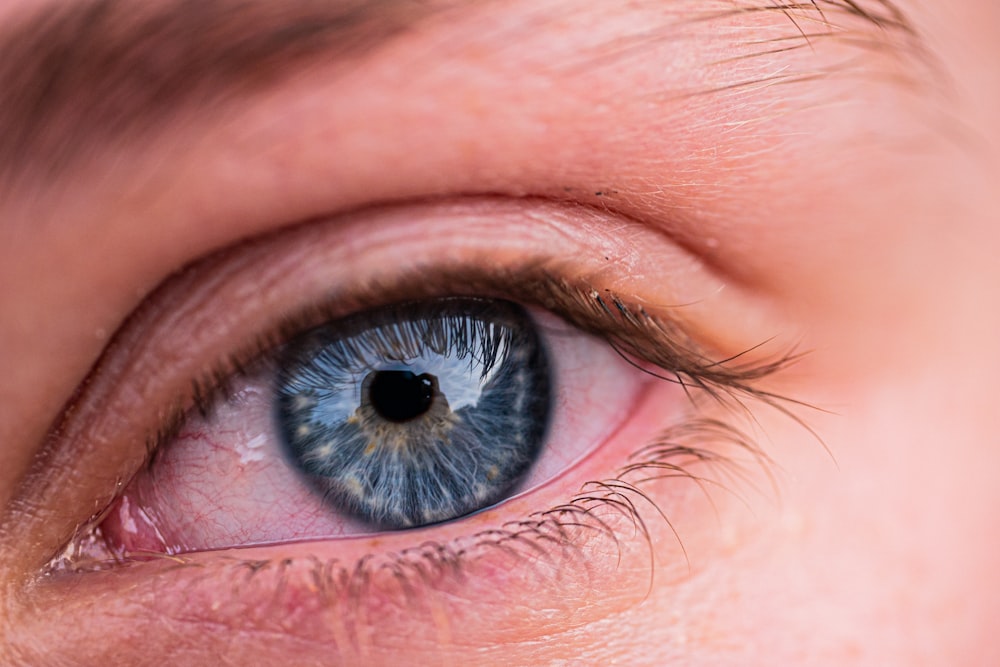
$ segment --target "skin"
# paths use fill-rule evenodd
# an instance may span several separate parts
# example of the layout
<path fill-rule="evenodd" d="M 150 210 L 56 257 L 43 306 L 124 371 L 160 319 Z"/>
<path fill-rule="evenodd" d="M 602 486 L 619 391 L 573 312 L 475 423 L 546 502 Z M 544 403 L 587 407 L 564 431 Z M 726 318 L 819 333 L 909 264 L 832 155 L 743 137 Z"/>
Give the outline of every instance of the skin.
<path fill-rule="evenodd" d="M 1000 6 L 985 0 L 901 2 L 921 45 L 836 13 L 850 35 L 889 44 L 862 50 L 849 39 L 815 40 L 814 47 L 751 57 L 753 39 L 795 38 L 799 30 L 780 12 L 749 13 L 700 25 L 676 23 L 700 5 L 678 0 L 668 16 L 660 3 L 501 3 L 449 13 L 364 55 L 350 68 L 316 66 L 290 71 L 240 104 L 182 114 L 146 145 L 93 151 L 53 188 L 18 182 L 0 195 L 0 518 L 0 662 L 15 664 L 247 664 L 441 664 L 998 664 L 995 619 L 1000 617 L 996 470 L 1000 468 L 993 384 L 999 372 L 1000 266 L 994 259 L 1000 228 L 1000 42 Z M 111 455 L 102 469 L 65 455 L 31 467 L 71 397 L 130 314 L 179 267 L 246 239 L 277 231 L 263 254 L 300 276 L 286 284 L 235 254 L 229 284 L 260 291 L 247 305 L 231 292 L 204 298 L 198 316 L 243 323 L 265 318 L 286 299 L 392 265 L 419 273 L 426 257 L 508 268 L 541 251 L 571 259 L 563 268 L 641 303 L 692 303 L 683 315 L 691 336 L 723 358 L 773 338 L 751 361 L 794 347 L 808 354 L 760 386 L 815 408 L 786 404 L 803 423 L 747 397 L 755 423 L 732 407 L 709 413 L 751 432 L 772 462 L 706 498 L 687 485 L 655 484 L 647 492 L 677 532 L 647 509 L 655 577 L 643 541 L 629 542 L 616 561 L 597 536 L 574 543 L 593 567 L 541 564 L 528 569 L 493 552 L 471 564 L 465 581 L 435 580 L 414 607 L 401 602 L 390 582 L 377 581 L 369 597 L 318 601 L 300 572 L 265 572 L 258 589 L 236 591 L 233 571 L 146 566 L 39 581 L 46 563 L 138 454 Z M 426 531 L 240 550 L 238 558 L 354 559 L 463 536 L 568 501 L 584 481 L 610 477 L 654 433 L 681 420 L 683 392 L 657 383 L 646 403 L 591 457 L 552 484 L 473 518 Z M 100 375 L 117 411 L 111 417 L 83 402 L 76 419 L 125 432 L 131 412 L 153 420 L 153 405 L 237 340 L 237 324 L 167 329 L 157 315 L 199 300 L 206 286 L 164 291 L 138 325 L 137 356 L 168 372 L 161 388 L 128 396 L 129 375 Z M 617 37 L 662 33 L 633 51 L 611 48 Z M 781 73 L 816 74 L 781 85 L 749 85 Z M 0 12 L 1 24 L 36 2 L 11 1 Z M 163 583 L 156 596 L 142 597 L 155 573 Z M 501 16 L 514 32 L 483 29 Z M 724 442 L 707 442 L 728 457 L 740 454 Z"/>

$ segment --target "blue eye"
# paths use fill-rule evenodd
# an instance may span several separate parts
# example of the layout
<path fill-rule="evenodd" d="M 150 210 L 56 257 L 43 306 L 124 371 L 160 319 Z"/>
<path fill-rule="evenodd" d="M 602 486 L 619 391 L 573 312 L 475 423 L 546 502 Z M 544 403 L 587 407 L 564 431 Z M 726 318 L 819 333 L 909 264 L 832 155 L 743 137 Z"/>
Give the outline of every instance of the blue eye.
<path fill-rule="evenodd" d="M 521 306 L 502 300 L 452 298 L 414 303 L 362 313 L 306 332 L 287 343 L 280 357 L 275 400 L 276 429 L 290 462 L 331 507 L 377 528 L 398 529 L 449 520 L 492 505 L 510 494 L 538 458 L 548 430 L 552 400 L 550 366 L 536 324 Z"/>

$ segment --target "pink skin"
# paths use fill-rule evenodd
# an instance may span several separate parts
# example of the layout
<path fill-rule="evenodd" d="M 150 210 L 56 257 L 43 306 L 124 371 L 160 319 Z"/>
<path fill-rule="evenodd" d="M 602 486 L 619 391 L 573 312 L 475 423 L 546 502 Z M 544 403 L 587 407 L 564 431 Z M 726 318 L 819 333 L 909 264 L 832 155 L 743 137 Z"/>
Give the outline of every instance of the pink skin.
<path fill-rule="evenodd" d="M 14 191 L 0 201 L 0 491 L 0 662 L 18 664 L 549 664 L 998 664 L 1000 595 L 995 383 L 1000 369 L 1000 265 L 994 260 L 1000 236 L 1000 89 L 997 3 L 901 0 L 947 80 L 947 94 L 912 51 L 866 50 L 863 64 L 839 69 L 880 31 L 837 14 L 852 40 L 813 40 L 812 47 L 742 59 L 751 44 L 800 34 L 781 12 L 761 12 L 678 28 L 670 21 L 705 2 L 569 3 L 504 1 L 482 11 L 471 5 L 371 53 L 349 71 L 313 66 L 232 110 L 180 118 L 160 140 L 138 152 L 96 156 L 57 192 Z M 657 431 L 689 417 L 672 392 L 655 382 L 634 414 L 579 464 L 547 485 L 464 521 L 419 531 L 206 551 L 86 572 L 42 576 L 52 555 L 127 482 L 144 457 L 143 434 L 192 379 L 286 309 L 380 272 L 429 270 L 427 259 L 510 273 L 534 259 L 654 308 L 679 304 L 687 334 L 722 358 L 774 337 L 769 353 L 795 345 L 811 354 L 763 383 L 770 390 L 830 410 L 795 409 L 823 444 L 786 416 L 750 400 L 752 418 L 702 402 L 692 411 L 729 420 L 751 434 L 774 464 L 727 476 L 726 467 L 704 468 L 709 490 L 667 480 L 643 488 L 672 524 L 644 508 L 650 540 L 611 540 L 599 531 L 581 532 L 559 558 L 486 547 L 457 577 L 429 575 L 411 598 L 392 568 L 374 569 L 362 595 L 316 575 L 315 563 L 353 565 L 366 554 L 382 563 L 427 541 L 470 547 L 469 537 L 568 501 L 586 480 L 610 478 Z M 182 275 L 125 328 L 65 421 L 41 476 L 20 484 L 51 427 L 120 326 L 154 288 L 184 264 L 250 237 L 280 230 L 259 245 L 238 247 L 216 271 Z M 712 439 L 702 445 L 731 459 L 742 452 Z M 630 532 L 627 518 L 604 516 L 618 537 Z M 30 3 L 17 0 L 0 7 L 0 22 Z M 827 74 L 775 85 L 777 74 Z"/>

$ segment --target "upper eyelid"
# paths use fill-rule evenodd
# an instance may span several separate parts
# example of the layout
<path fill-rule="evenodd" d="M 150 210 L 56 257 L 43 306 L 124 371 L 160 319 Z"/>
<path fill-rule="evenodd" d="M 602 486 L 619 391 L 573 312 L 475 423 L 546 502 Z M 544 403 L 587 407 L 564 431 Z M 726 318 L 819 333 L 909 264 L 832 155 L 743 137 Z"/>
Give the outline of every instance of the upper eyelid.
<path fill-rule="evenodd" d="M 51 473 L 53 469 L 65 474 L 80 461 L 79 457 L 96 455 L 94 449 L 97 445 L 93 438 L 128 437 L 141 441 L 141 433 L 133 432 L 127 437 L 122 431 L 128 432 L 124 423 L 115 423 L 115 419 L 122 420 L 124 416 L 100 414 L 97 418 L 91 412 L 96 405 L 102 408 L 119 404 L 113 397 L 120 391 L 131 392 L 146 391 L 140 387 L 125 385 L 119 386 L 116 374 L 122 372 L 122 364 L 135 365 L 136 359 L 127 362 L 128 357 L 121 359 L 112 354 L 98 369 L 95 378 L 68 415 L 69 419 L 65 421 L 66 427 L 45 450 L 45 458 L 39 459 L 35 480 L 41 487 L 26 486 L 20 502 L 36 503 L 40 501 L 25 499 L 24 493 L 28 494 L 27 498 L 36 493 L 43 492 L 46 487 L 54 482 Z M 544 277 L 549 270 L 548 277 L 558 277 L 544 289 L 528 289 L 530 281 L 519 281 L 524 290 L 520 295 L 514 290 L 507 289 L 509 280 L 515 272 L 513 270 L 493 276 L 492 282 L 486 277 L 481 277 L 479 285 L 472 283 L 466 274 L 464 283 L 466 289 L 491 289 L 506 297 L 521 298 L 558 311 L 556 300 L 560 298 L 573 303 L 564 304 L 562 315 L 571 321 L 583 324 L 593 332 L 607 336 L 624 326 L 633 326 L 633 339 L 637 341 L 643 332 L 642 327 L 636 327 L 636 322 L 630 322 L 626 313 L 641 313 L 639 305 L 626 306 L 624 301 L 619 302 L 624 310 L 620 310 L 611 297 L 597 299 L 592 296 L 594 289 L 600 289 L 601 280 L 605 281 L 615 273 L 601 262 L 605 275 L 592 275 L 590 280 L 585 276 L 576 278 L 560 274 L 556 267 L 546 267 L 536 263 L 520 268 L 522 277 L 527 276 Z M 224 252 L 220 258 L 211 258 L 179 275 L 164 288 L 165 293 L 184 294 L 187 287 L 198 282 L 221 285 L 225 284 L 225 277 L 232 278 L 240 272 L 231 267 L 230 256 L 241 258 L 249 252 L 259 258 L 269 256 L 270 240 L 263 240 L 257 246 L 241 247 Z M 309 323 L 314 324 L 335 314 L 327 308 L 320 308 L 292 318 L 276 317 L 276 325 L 270 329 L 270 333 L 258 331 L 258 335 L 252 338 L 253 343 L 235 358 L 222 358 L 214 369 L 217 374 L 223 374 L 235 369 L 232 362 L 247 363 L 266 348 L 281 342 L 282 328 L 299 327 Z M 155 312 L 158 308 L 148 304 L 138 309 L 131 322 L 122 330 L 129 333 L 123 338 L 119 335 L 120 340 L 113 341 L 111 345 L 142 359 L 144 347 L 157 344 L 146 339 L 154 333 L 147 329 L 160 315 Z M 399 281 L 409 285 L 411 294 L 399 296 L 419 297 L 421 289 L 424 293 L 436 291 L 438 297 L 443 289 L 456 289 L 445 282 L 445 268 L 441 265 L 439 273 L 417 272 L 421 280 Z M 345 300 L 335 302 L 328 299 L 326 303 L 338 303 L 337 308 L 344 309 L 362 308 L 366 305 L 377 305 L 371 302 L 376 299 L 385 300 L 385 295 L 380 290 L 385 287 L 369 284 L 367 294 L 365 288 L 350 290 L 341 293 Z M 208 325 L 215 316 L 215 311 L 205 305 L 213 303 L 210 297 L 207 302 L 188 303 L 181 301 L 182 308 L 167 311 L 167 320 L 175 324 L 184 318 L 193 316 L 193 312 L 201 312 L 201 321 Z M 165 410 L 176 415 L 182 414 L 185 400 L 181 392 L 186 388 L 190 393 L 192 380 L 197 374 L 181 377 L 186 371 L 171 369 L 177 376 L 173 381 L 182 383 L 170 392 L 175 398 L 175 405 L 159 405 L 156 409 L 161 411 L 160 418 L 166 417 Z M 61 526 L 56 522 L 50 521 L 43 526 L 34 526 L 34 530 L 53 534 L 63 532 L 71 532 L 71 527 Z M 711 367 L 712 362 L 702 354 L 693 353 L 688 359 L 695 366 Z M 595 321 L 604 323 L 603 330 L 588 319 L 589 315 L 597 312 L 610 313 L 618 319 L 603 318 Z M 18 523 L 8 535 L 16 538 L 20 531 L 32 529 L 33 521 Z M 181 351 L 177 346 L 187 342 L 182 334 L 174 334 L 181 339 L 170 341 L 175 350 L 172 354 L 177 354 Z M 302 231 L 307 242 L 311 233 L 321 233 L 321 229 L 308 225 Z M 687 326 L 677 322 L 671 326 L 673 336 L 687 330 Z M 241 270 L 259 278 L 259 271 L 254 272 L 255 265 L 250 261 L 248 266 L 243 266 Z M 35 567 L 40 567 L 53 553 L 39 555 L 39 561 L 35 561 Z M 546 208 L 536 205 L 527 207 L 536 217 Z M 486 210 L 499 220 L 504 219 L 498 209 L 491 207 Z M 244 287 L 242 291 L 250 299 L 259 286 L 255 285 L 248 290 Z M 666 320 L 650 317 L 646 321 L 661 327 Z M 133 452 L 131 456 L 146 457 L 145 449 L 140 447 L 140 451 Z M 428 278 L 433 275 L 440 276 L 441 284 L 435 284 Z M 219 267 L 215 278 L 211 278 L 213 265 Z M 3 522 L 10 523 L 12 515 L 9 510 Z M 614 230 L 621 231 L 621 222 L 616 220 Z M 657 328 L 646 330 L 647 337 L 655 333 Z M 16 504 L 11 506 L 15 510 L 24 504 Z M 287 240 L 289 236 L 287 232 L 280 237 Z M 137 367 L 131 367 L 131 372 L 139 372 Z M 150 395 L 149 400 L 155 403 L 157 399 Z M 409 220 L 413 215 L 407 214 L 403 218 Z M 577 216 L 583 216 L 583 211 L 576 211 Z M 592 234 L 597 231 L 592 228 L 587 233 Z M 156 372 L 148 367 L 144 372 Z M 157 335 L 161 338 L 166 335 L 162 332 Z M 157 398 L 164 401 L 164 395 Z M 46 473 L 46 466 L 52 466 Z M 660 329 L 659 335 L 666 333 Z M 573 309 L 578 313 L 572 316 Z M 67 533 L 63 539 L 70 538 Z M 240 281 L 234 278 L 234 284 Z M 577 283 L 574 289 L 573 280 Z M 167 306 L 171 303 L 167 298 Z M 101 508 L 95 507 L 94 512 Z M 537 220 L 531 221 L 537 225 Z M 465 214 L 464 206 L 461 210 Z M 450 278 L 456 277 L 453 273 Z"/>

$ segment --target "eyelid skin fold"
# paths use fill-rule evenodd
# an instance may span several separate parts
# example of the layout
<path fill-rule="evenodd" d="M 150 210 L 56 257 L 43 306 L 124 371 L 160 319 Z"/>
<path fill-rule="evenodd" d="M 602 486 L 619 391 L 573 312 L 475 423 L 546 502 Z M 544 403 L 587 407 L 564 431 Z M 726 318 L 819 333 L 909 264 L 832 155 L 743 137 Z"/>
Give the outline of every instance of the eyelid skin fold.
<path fill-rule="evenodd" d="M 80 527 L 94 520 L 189 408 L 208 405 L 213 392 L 225 390 L 227 379 L 299 330 L 386 302 L 448 295 L 497 296 L 546 308 L 587 332 L 605 337 L 628 358 L 678 384 L 677 396 L 692 392 L 768 397 L 755 383 L 785 363 L 760 349 L 738 356 L 766 338 L 755 324 L 766 321 L 697 261 L 653 231 L 590 209 L 533 201 L 484 201 L 391 207 L 309 224 L 227 250 L 181 271 L 141 306 L 118 334 L 52 434 L 35 476 L 27 480 L 15 512 L 3 518 L 3 541 L 39 536 L 15 564 L 37 611 L 59 598 L 59 585 L 74 573 L 56 572 L 37 576 Z M 319 642 L 340 636 L 348 653 L 368 645 L 366 619 L 344 620 L 344 605 L 381 618 L 391 609 L 405 619 L 413 604 L 431 604 L 433 597 L 411 595 L 414 586 L 442 593 L 459 608 L 427 610 L 435 619 L 461 619 L 475 613 L 477 597 L 506 590 L 512 597 L 526 590 L 610 590 L 630 580 L 621 596 L 580 614 L 597 614 L 640 599 L 649 584 L 653 541 L 668 543 L 656 555 L 681 573 L 686 562 L 671 521 L 649 525 L 641 516 L 663 512 L 633 483 L 658 477 L 692 477 L 683 466 L 724 461 L 723 449 L 736 449 L 759 463 L 763 454 L 722 422 L 710 422 L 650 440 L 650 424 L 666 422 L 662 408 L 647 400 L 639 424 L 616 436 L 620 441 L 651 445 L 642 459 L 624 467 L 632 477 L 595 482 L 578 491 L 560 488 L 511 507 L 525 519 L 501 525 L 487 512 L 421 545 L 413 536 L 379 536 L 332 545 L 322 542 L 286 546 L 287 557 L 275 557 L 277 547 L 189 555 L 82 575 L 77 585 L 92 592 L 79 598 L 103 611 L 147 618 L 149 609 L 202 623 L 227 622 L 247 632 L 279 632 L 270 615 L 252 611 L 286 604 L 286 618 L 299 618 L 315 605 L 324 607 L 303 634 Z M 580 471 L 598 480 L 622 464 L 620 446 Z M 565 559 L 582 552 L 603 556 L 568 569 Z M 739 332 L 712 323 L 715 316 L 747 324 Z M 679 503 L 698 486 L 689 484 L 671 496 Z M 647 253 L 640 258 L 631 250 L 642 234 Z M 162 582 L 148 591 L 134 588 L 138 581 Z M 621 568 L 642 570 L 628 577 Z"/>

